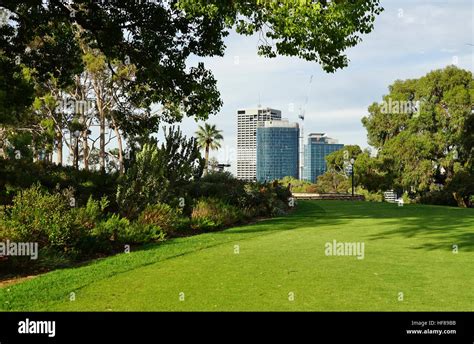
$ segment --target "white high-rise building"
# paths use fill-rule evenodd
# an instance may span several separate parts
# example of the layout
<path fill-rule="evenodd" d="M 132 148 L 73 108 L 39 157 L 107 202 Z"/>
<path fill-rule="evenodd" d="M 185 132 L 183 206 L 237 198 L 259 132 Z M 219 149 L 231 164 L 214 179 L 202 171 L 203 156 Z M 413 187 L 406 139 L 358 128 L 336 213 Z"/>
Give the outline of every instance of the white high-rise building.
<path fill-rule="evenodd" d="M 237 138 L 237 178 L 239 179 L 252 181 L 256 179 L 257 155 L 256 146 L 256 135 L 257 127 L 264 125 L 265 121 L 276 120 L 281 120 L 281 111 L 269 108 L 255 108 L 253 109 L 242 109 L 237 112 L 238 123 Z"/>

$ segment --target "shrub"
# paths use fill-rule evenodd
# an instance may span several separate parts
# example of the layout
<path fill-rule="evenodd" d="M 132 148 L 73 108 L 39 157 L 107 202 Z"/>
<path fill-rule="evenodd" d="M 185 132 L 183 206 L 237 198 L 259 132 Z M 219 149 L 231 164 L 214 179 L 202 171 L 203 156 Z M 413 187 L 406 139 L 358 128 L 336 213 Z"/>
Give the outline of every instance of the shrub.
<path fill-rule="evenodd" d="M 203 177 L 192 185 L 190 190 L 190 194 L 194 199 L 207 198 L 211 198 L 220 200 L 225 203 L 237 207 L 246 213 L 249 217 L 280 215 L 288 210 L 288 199 L 292 196 L 287 186 L 284 186 L 277 182 L 269 183 L 247 183 L 237 179 L 227 172 L 213 172 Z"/>
<path fill-rule="evenodd" d="M 152 242 L 161 241 L 165 240 L 166 236 L 165 231 L 164 233 L 160 227 L 150 224 L 143 224 L 136 222 L 128 226 L 123 228 L 118 234 L 118 242 L 124 244 L 143 244 Z"/>
<path fill-rule="evenodd" d="M 316 187 L 319 193 L 346 193 L 351 187 L 351 182 L 348 178 L 333 170 L 330 170 L 319 176 L 318 175 Z"/>
<path fill-rule="evenodd" d="M 165 239 L 165 234 L 161 229 L 161 228 L 152 224 L 145 224 L 136 222 L 132 224 L 128 219 L 123 218 L 116 214 L 114 214 L 106 220 L 99 223 L 92 231 L 94 237 L 96 238 L 102 249 L 111 249 L 112 245 L 125 244 L 140 244 L 163 240 Z"/>
<path fill-rule="evenodd" d="M 458 204 L 451 193 L 444 190 L 440 190 L 438 191 L 432 191 L 425 194 L 417 197 L 416 201 L 422 204 L 439 205 L 454 206 L 454 207 L 458 206 Z"/>
<path fill-rule="evenodd" d="M 169 131 L 165 131 L 165 141 L 159 148 L 156 143 L 144 144 L 142 149 L 136 156 L 135 161 L 120 180 L 117 192 L 117 201 L 120 207 L 121 213 L 129 218 L 134 219 L 149 205 L 161 202 L 175 205 L 180 197 L 184 197 L 185 189 L 192 181 L 197 179 L 202 175 L 204 162 L 200 155 L 199 146 L 194 138 L 188 139 L 181 132 L 179 128 L 170 127 Z"/>
<path fill-rule="evenodd" d="M 356 194 L 364 196 L 365 200 L 365 201 L 374 202 L 382 202 L 384 201 L 384 197 L 382 192 L 381 191 L 377 192 L 371 192 L 363 188 L 359 187 L 356 190 Z"/>
<path fill-rule="evenodd" d="M 78 208 L 74 208 L 73 211 L 76 223 L 80 224 L 88 230 L 92 230 L 100 221 L 103 215 L 105 210 L 110 203 L 105 195 L 100 201 L 94 200 L 91 195 L 85 207 Z"/>
<path fill-rule="evenodd" d="M 117 190 L 117 202 L 123 215 L 131 218 L 135 218 L 144 210 L 147 205 L 152 204 L 164 197 L 164 193 L 168 186 L 168 182 L 164 177 L 164 165 L 160 158 L 159 150 L 154 145 L 145 144 L 142 150 L 137 154 L 135 163 L 128 169 L 125 175 L 121 177 Z"/>
<path fill-rule="evenodd" d="M 66 199 L 60 193 L 50 194 L 42 189 L 38 184 L 28 189 L 24 190 L 16 195 L 13 200 L 13 205 L 7 210 L 3 216 L 3 222 L 9 228 L 11 239 L 18 241 L 34 241 L 39 243 L 40 247 L 50 247 L 62 251 L 68 251 L 73 249 L 81 238 L 85 235 L 84 229 L 80 226 L 76 222 Z"/>
<path fill-rule="evenodd" d="M 210 232 L 215 231 L 221 228 L 222 228 L 222 224 L 208 217 L 196 217 L 191 220 L 191 228 L 194 230 L 201 232 Z"/>
<path fill-rule="evenodd" d="M 124 233 L 130 225 L 130 220 L 123 218 L 116 214 L 112 214 L 110 217 L 105 220 L 98 223 L 96 227 L 92 231 L 92 235 L 100 242 L 117 242 L 119 237 L 119 233 Z"/>
<path fill-rule="evenodd" d="M 229 204 L 240 207 L 243 199 L 246 197 L 245 187 L 246 183 L 233 177 L 229 172 L 210 172 L 199 180 L 193 183 L 190 187 L 189 193 L 192 199 L 211 198 L 219 199 Z"/>
<path fill-rule="evenodd" d="M 412 201 L 411 197 L 410 197 L 408 192 L 404 192 L 402 196 L 402 199 L 404 204 L 408 204 L 412 203 Z"/>
<path fill-rule="evenodd" d="M 93 171 L 77 170 L 72 167 L 65 167 L 43 162 L 39 162 L 31 163 L 24 160 L 5 160 L 0 158 L 0 204 L 11 204 L 15 195 L 21 191 L 39 183 L 52 194 L 57 189 L 73 188 L 76 192 L 76 205 L 81 206 L 85 205 L 91 195 L 98 200 L 103 196 L 107 196 L 109 200 L 115 201 L 117 174 L 104 174 Z M 116 204 L 112 202 L 110 205 L 111 210 L 117 210 Z"/>
<path fill-rule="evenodd" d="M 154 225 L 159 227 L 168 235 L 173 235 L 179 228 L 181 223 L 181 211 L 173 208 L 166 204 L 162 203 L 158 203 L 156 204 L 147 206 L 143 212 L 139 215 L 138 223 L 146 225 Z"/>
<path fill-rule="evenodd" d="M 313 193 L 317 192 L 317 188 L 316 184 L 314 184 L 308 181 L 304 180 L 300 180 L 293 177 L 284 177 L 283 179 L 279 180 L 280 184 L 285 187 L 289 187 L 293 193 Z"/>
<path fill-rule="evenodd" d="M 193 209 L 191 217 L 191 227 L 196 230 L 205 231 L 215 230 L 223 227 L 227 227 L 235 224 L 241 221 L 244 217 L 241 211 L 236 207 L 228 204 L 219 199 L 211 198 L 204 198 L 197 201 Z"/>
<path fill-rule="evenodd" d="M 289 209 L 288 200 L 291 196 L 291 193 L 288 189 L 277 182 L 272 183 L 250 183 L 245 186 L 246 195 L 242 202 L 241 208 L 250 210 L 254 216 L 269 216 L 282 215 Z"/>

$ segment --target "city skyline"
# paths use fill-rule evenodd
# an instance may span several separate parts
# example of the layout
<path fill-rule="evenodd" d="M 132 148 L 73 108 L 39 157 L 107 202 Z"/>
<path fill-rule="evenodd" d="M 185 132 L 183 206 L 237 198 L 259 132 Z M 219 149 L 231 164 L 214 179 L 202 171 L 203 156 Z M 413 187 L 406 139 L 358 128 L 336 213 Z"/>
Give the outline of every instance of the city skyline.
<path fill-rule="evenodd" d="M 270 107 L 280 109 L 284 118 L 297 123 L 300 107 L 307 103 L 304 133 L 325 132 L 328 136 L 339 138 L 342 144 L 356 144 L 364 148 L 368 147 L 365 129 L 362 125 L 361 118 L 368 114 L 367 108 L 373 101 L 382 101 L 382 96 L 388 93 L 388 86 L 397 79 L 418 78 L 430 71 L 454 64 L 461 68 L 473 71 L 472 43 L 472 4 L 468 1 L 456 1 L 457 7 L 443 2 L 431 2 L 418 0 L 384 4 L 385 10 L 377 19 L 374 31 L 369 35 L 365 35 L 361 43 L 347 52 L 350 62 L 348 67 L 333 74 L 325 74 L 319 65 L 294 58 L 281 57 L 274 59 L 266 59 L 257 56 L 258 37 L 247 38 L 231 33 L 226 40 L 227 48 L 224 58 L 193 59 L 192 63 L 202 61 L 214 72 L 224 105 L 218 115 L 209 117 L 208 123 L 215 124 L 223 131 L 224 141 L 220 150 L 211 152 L 211 157 L 217 157 L 221 163 L 229 160 L 232 166 L 229 170 L 236 175 L 237 141 L 237 110 L 241 108 Z M 185 118 L 180 126 L 187 135 L 192 136 L 198 125 L 193 119 Z"/>

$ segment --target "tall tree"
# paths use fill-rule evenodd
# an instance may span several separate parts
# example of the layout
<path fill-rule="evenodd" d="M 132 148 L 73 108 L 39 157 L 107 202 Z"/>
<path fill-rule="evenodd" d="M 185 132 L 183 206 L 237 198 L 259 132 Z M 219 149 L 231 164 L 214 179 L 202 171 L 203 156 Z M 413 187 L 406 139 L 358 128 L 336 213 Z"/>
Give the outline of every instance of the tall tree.
<path fill-rule="evenodd" d="M 209 158 L 209 154 L 210 150 L 215 150 L 221 147 L 220 141 L 223 140 L 222 131 L 217 129 L 215 125 L 210 125 L 207 123 L 205 123 L 204 126 L 199 126 L 199 128 L 196 132 L 197 141 L 199 146 L 205 150 L 205 164 L 204 173 L 207 174 L 208 170 Z"/>
<path fill-rule="evenodd" d="M 1 0 L 0 10 L 7 10 L 8 18 L 0 33 L 0 50 L 11 62 L 17 58 L 47 79 L 52 75 L 62 82 L 72 84 L 78 68 L 82 68 L 71 26 L 81 27 L 80 37 L 88 45 L 101 51 L 108 66 L 114 59 L 123 62 L 128 60 L 138 68 L 131 87 L 136 89 L 134 99 L 140 99 L 148 104 L 157 103 L 163 105 L 162 117 L 174 122 L 185 114 L 204 120 L 219 110 L 221 102 L 212 73 L 202 63 L 189 67 L 188 58 L 193 55 L 202 56 L 222 56 L 225 50 L 224 39 L 232 28 L 244 35 L 259 33 L 262 40 L 258 50 L 261 55 L 268 57 L 279 55 L 295 56 L 320 63 L 325 71 L 332 72 L 348 65 L 348 58 L 343 52 L 361 41 L 361 36 L 373 30 L 375 17 L 382 11 L 378 0 L 302 1 L 284 1 L 240 0 L 236 1 L 206 0 L 121 1 L 51 0 L 31 0 L 19 2 L 15 0 Z M 57 29 L 62 35 L 51 35 L 52 29 Z M 11 92 L 7 84 L 1 91 Z"/>
<path fill-rule="evenodd" d="M 473 76 L 470 71 L 460 69 L 454 66 L 449 66 L 443 69 L 433 71 L 418 79 L 402 81 L 397 81 L 389 87 L 389 93 L 381 104 L 375 103 L 369 107 L 369 116 L 365 117 L 362 121 L 368 132 L 369 143 L 378 150 L 378 157 L 384 162 L 383 169 L 394 175 L 393 188 L 421 193 L 447 186 L 455 182 L 458 186 L 460 177 L 454 178 L 457 174 L 474 178 L 473 167 L 474 145 L 474 118 L 473 111 L 474 105 Z M 461 206 L 468 202 L 470 195 L 464 191 L 462 196 L 455 190 L 451 190 L 453 196 Z"/>
<path fill-rule="evenodd" d="M 341 149 L 330 154 L 326 156 L 327 169 L 336 173 L 342 174 L 343 176 L 348 177 L 347 171 L 347 167 L 353 157 L 356 161 L 358 157 L 362 152 L 362 151 L 358 145 L 347 145 Z"/>

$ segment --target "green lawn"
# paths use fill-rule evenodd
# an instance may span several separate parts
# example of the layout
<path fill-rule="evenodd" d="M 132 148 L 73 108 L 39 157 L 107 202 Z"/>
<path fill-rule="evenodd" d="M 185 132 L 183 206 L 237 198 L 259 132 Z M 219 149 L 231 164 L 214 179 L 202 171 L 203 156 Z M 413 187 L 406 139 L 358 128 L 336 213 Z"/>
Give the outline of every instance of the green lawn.
<path fill-rule="evenodd" d="M 431 206 L 407 205 L 400 207 L 396 205 L 363 202 L 308 201 L 299 203 L 297 210 L 291 215 L 221 232 L 171 240 L 163 244 L 149 246 L 143 250 L 96 261 L 84 267 L 55 271 L 34 279 L 0 290 L 0 308 L 4 310 L 93 311 L 176 311 L 213 310 L 238 311 L 242 310 L 369 311 L 474 311 L 474 210 Z M 325 243 L 334 242 L 364 242 L 366 256 L 362 260 L 352 256 L 325 256 Z M 459 253 L 453 254 L 452 245 L 458 245 Z M 75 301 L 70 301 L 70 292 L 75 292 Z M 403 293 L 403 301 L 399 300 L 399 293 Z M 240 252 L 236 254 L 236 244 Z"/>

